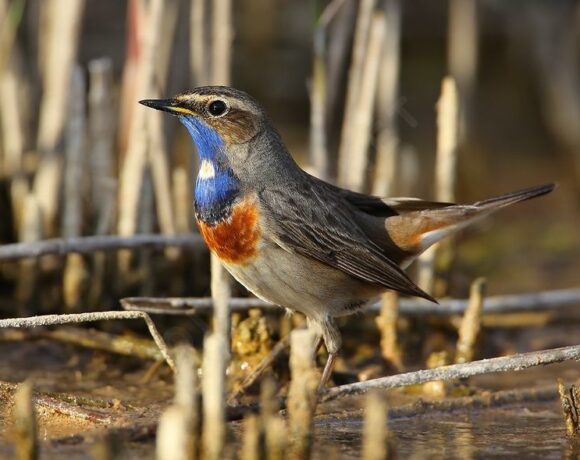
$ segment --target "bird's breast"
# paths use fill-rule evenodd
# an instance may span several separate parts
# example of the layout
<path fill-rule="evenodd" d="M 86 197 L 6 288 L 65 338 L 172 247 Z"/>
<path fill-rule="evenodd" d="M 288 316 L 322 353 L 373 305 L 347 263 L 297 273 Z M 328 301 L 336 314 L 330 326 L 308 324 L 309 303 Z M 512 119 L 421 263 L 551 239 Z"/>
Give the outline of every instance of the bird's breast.
<path fill-rule="evenodd" d="M 216 254 L 223 262 L 231 264 L 240 264 L 244 265 L 250 262 L 256 257 L 261 236 L 258 205 L 255 197 L 247 196 L 235 202 L 231 207 L 227 215 L 216 222 L 207 223 L 202 219 L 198 219 L 198 227 L 210 250 Z"/>

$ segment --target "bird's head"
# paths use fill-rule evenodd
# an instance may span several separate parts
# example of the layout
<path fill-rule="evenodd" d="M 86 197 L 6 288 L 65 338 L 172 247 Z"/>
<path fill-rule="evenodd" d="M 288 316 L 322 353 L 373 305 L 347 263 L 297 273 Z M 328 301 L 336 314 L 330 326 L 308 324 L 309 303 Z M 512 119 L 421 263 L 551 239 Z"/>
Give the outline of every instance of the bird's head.
<path fill-rule="evenodd" d="M 187 129 L 197 147 L 201 162 L 200 174 L 198 178 L 218 176 L 219 171 L 225 172 L 251 184 L 257 181 L 278 181 L 282 178 L 289 178 L 295 171 L 301 172 L 287 151 L 279 135 L 270 122 L 266 113 L 254 99 L 245 93 L 230 87 L 219 86 L 198 87 L 189 92 L 181 94 L 169 99 L 140 100 L 143 105 L 175 115 Z"/>
<path fill-rule="evenodd" d="M 175 115 L 188 130 L 198 149 L 201 159 L 212 159 L 221 151 L 228 147 L 234 147 L 249 143 L 264 129 L 267 116 L 256 101 L 245 93 L 229 87 L 211 86 L 197 88 L 190 92 L 181 94 L 169 99 L 153 99 L 139 101 L 143 105 Z"/>

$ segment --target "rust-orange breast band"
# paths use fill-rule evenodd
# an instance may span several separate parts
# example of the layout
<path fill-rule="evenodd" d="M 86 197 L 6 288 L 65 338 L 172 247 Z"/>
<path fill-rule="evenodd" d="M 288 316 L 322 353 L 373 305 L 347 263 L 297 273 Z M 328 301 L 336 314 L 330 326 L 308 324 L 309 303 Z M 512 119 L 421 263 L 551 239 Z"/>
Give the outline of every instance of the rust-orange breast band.
<path fill-rule="evenodd" d="M 228 217 L 212 225 L 205 224 L 201 222 L 198 223 L 199 229 L 209 248 L 213 252 L 223 261 L 227 263 L 240 264 L 245 264 L 251 261 L 257 254 L 258 244 L 260 239 L 259 212 L 255 197 L 245 198 L 234 205 L 230 214 Z"/>

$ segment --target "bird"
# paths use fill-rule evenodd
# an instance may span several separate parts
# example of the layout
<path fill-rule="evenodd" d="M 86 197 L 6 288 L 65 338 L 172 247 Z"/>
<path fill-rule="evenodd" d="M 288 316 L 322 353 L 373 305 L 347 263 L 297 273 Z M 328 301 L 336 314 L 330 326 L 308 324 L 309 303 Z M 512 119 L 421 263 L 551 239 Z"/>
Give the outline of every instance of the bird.
<path fill-rule="evenodd" d="M 304 314 L 316 340 L 312 345 L 315 352 L 324 342 L 328 355 L 318 389 L 326 387 L 343 342 L 335 318 L 356 313 L 387 290 L 436 302 L 434 298 L 415 284 L 403 270 L 418 256 L 435 243 L 471 223 L 504 207 L 552 192 L 556 184 L 545 184 L 469 204 L 442 203 L 412 198 L 382 198 L 344 189 L 307 173 L 294 160 L 266 112 L 256 100 L 245 92 L 226 86 L 203 86 L 167 99 L 150 99 L 138 101 L 143 105 L 175 115 L 188 131 L 196 147 L 200 163 L 193 193 L 193 203 L 199 231 L 210 249 L 236 280 L 260 299 Z"/>

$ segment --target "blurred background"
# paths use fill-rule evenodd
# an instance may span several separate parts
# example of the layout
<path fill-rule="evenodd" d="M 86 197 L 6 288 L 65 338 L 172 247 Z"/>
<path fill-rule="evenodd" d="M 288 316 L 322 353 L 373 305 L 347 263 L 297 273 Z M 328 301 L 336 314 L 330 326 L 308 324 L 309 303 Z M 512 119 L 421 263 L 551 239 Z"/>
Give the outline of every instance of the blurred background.
<path fill-rule="evenodd" d="M 451 76 L 452 140 L 447 149 L 455 159 L 446 196 L 460 202 L 473 201 L 549 181 L 561 185 L 552 195 L 508 209 L 456 237 L 453 257 L 443 264 L 438 295 L 466 296 L 472 278 L 486 276 L 491 294 L 569 287 L 577 283 L 580 251 L 580 129 L 580 4 L 576 1 L 422 0 L 338 1 L 245 0 L 232 2 L 232 11 L 220 9 L 223 2 L 135 0 L 122 1 L 0 0 L 0 244 L 91 235 L 158 233 L 170 235 L 194 232 L 191 191 L 197 167 L 193 144 L 176 121 L 138 106 L 139 98 L 168 97 L 206 83 L 230 84 L 251 94 L 265 106 L 293 154 L 304 168 L 335 183 L 383 195 L 441 199 L 435 174 L 437 154 L 447 148 L 438 144 L 437 106 L 444 77 Z M 119 297 L 137 294 L 191 296 L 209 295 L 208 254 L 171 248 L 164 251 L 147 249 L 118 258 L 114 252 L 25 259 L 0 265 L 0 301 L 4 315 L 82 309 L 116 305 Z M 350 146 L 342 124 L 364 134 Z"/>
<path fill-rule="evenodd" d="M 165 297 L 198 297 L 199 310 L 177 312 L 187 316 L 155 315 L 155 323 L 170 346 L 185 341 L 196 347 L 189 358 L 200 366 L 204 334 L 211 330 L 213 306 L 218 313 L 213 336 L 231 334 L 231 356 L 206 353 L 203 366 L 220 368 L 217 377 L 227 374 L 229 392 L 255 402 L 259 386 L 245 380 L 262 360 L 286 355 L 290 330 L 306 323 L 301 315 L 285 316 L 282 309 L 238 309 L 231 316 L 210 299 L 210 261 L 209 253 L 197 234 L 193 214 L 193 186 L 198 166 L 193 144 L 176 119 L 137 104 L 140 99 L 168 97 L 206 84 L 230 85 L 247 92 L 263 104 L 295 158 L 309 172 L 342 186 L 381 196 L 414 196 L 430 200 L 471 202 L 539 184 L 557 182 L 560 186 L 551 195 L 513 206 L 473 226 L 425 256 L 408 270 L 423 288 L 438 297 L 466 298 L 474 279 L 486 277 L 488 295 L 529 293 L 568 288 L 542 297 L 518 297 L 518 312 L 503 299 L 495 299 L 498 310 L 482 313 L 481 291 L 475 290 L 467 314 L 444 315 L 440 310 L 425 312 L 425 303 L 398 303 L 396 297 L 385 295 L 379 309 L 339 320 L 345 341 L 333 375 L 333 386 L 401 372 L 580 343 L 578 288 L 580 265 L 580 1 L 565 0 L 0 0 L 0 316 L 6 318 L 120 309 L 120 298 L 146 295 L 154 305 L 169 303 Z M 150 458 L 158 418 L 173 397 L 173 375 L 143 324 L 133 321 L 100 321 L 96 330 L 91 326 L 0 330 L 0 455 L 13 453 L 9 425 L 15 382 L 34 381 L 44 448 L 49 458 L 86 458 L 85 449 L 97 438 L 78 434 L 122 427 L 138 458 Z M 439 457 L 475 458 L 474 452 L 511 456 L 561 451 L 566 444 L 554 380 L 577 381 L 577 363 L 565 364 L 450 383 L 430 382 L 388 395 L 414 407 L 392 427 L 399 437 L 400 457 L 425 458 L 425 452 L 443 452 Z M 355 451 L 347 458 L 358 458 L 362 415 L 342 411 L 356 406 L 345 399 L 335 423 L 317 423 L 318 452 Z M 513 412 L 501 410 L 470 421 L 474 408 L 495 404 L 490 396 L 461 412 L 413 417 L 432 411 L 418 401 L 470 395 L 503 388 L 516 389 Z M 262 394 L 286 395 L 290 381 L 287 360 L 272 358 L 265 371 L 277 384 Z M 525 386 L 540 388 L 551 384 L 550 406 L 530 411 Z M 219 411 L 225 411 L 223 387 L 204 383 Z M 185 371 L 181 387 L 193 402 L 194 386 Z M 232 282 L 232 297 L 246 297 L 249 293 Z M 242 434 L 242 428 L 229 423 L 228 430 Z"/>

